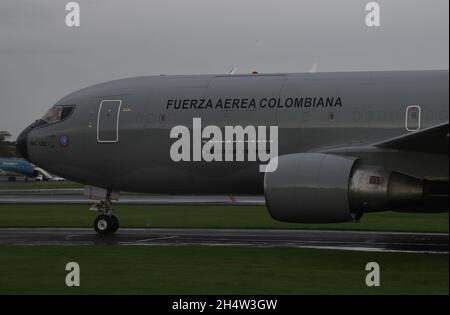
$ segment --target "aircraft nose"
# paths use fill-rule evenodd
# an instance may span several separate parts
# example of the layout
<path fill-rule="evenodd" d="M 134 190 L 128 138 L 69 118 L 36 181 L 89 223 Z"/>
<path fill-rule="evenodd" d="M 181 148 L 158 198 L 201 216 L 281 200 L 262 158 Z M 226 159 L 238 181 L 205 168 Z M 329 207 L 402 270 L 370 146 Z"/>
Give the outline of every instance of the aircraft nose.
<path fill-rule="evenodd" d="M 19 151 L 20 156 L 21 156 L 27 160 L 29 160 L 28 151 L 27 147 L 28 137 L 30 130 L 28 130 L 28 128 L 21 132 L 16 141 L 16 149 L 18 153 Z"/>
<path fill-rule="evenodd" d="M 22 157 L 31 162 L 29 158 L 28 145 L 28 138 L 30 133 L 32 129 L 41 124 L 39 120 L 33 123 L 21 132 L 16 141 L 16 149 Z"/>

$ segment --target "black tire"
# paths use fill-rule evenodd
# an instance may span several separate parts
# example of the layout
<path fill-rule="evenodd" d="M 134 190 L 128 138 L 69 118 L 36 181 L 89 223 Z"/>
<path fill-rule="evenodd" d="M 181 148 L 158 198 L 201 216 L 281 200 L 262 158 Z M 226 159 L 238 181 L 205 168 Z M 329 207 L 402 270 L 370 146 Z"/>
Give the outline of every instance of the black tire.
<path fill-rule="evenodd" d="M 119 222 L 118 218 L 114 215 L 110 215 L 110 217 L 112 221 L 113 224 L 112 225 L 111 233 L 115 233 L 119 228 Z"/>
<path fill-rule="evenodd" d="M 97 217 L 94 222 L 94 228 L 97 233 L 103 235 L 112 233 L 113 227 L 113 222 L 112 218 L 108 215 L 102 214 Z"/>

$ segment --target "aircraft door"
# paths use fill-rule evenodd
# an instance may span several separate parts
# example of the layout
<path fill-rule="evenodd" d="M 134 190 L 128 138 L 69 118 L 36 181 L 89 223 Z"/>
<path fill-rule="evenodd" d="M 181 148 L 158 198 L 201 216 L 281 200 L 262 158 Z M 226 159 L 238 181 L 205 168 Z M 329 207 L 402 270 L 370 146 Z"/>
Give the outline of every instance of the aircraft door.
<path fill-rule="evenodd" d="M 97 139 L 98 143 L 117 143 L 119 140 L 119 125 L 120 113 L 122 101 L 120 100 L 102 100 L 99 106 L 97 124 Z"/>
<path fill-rule="evenodd" d="M 421 107 L 417 105 L 411 105 L 406 108 L 405 127 L 407 131 L 415 131 L 420 129 L 421 123 Z"/>

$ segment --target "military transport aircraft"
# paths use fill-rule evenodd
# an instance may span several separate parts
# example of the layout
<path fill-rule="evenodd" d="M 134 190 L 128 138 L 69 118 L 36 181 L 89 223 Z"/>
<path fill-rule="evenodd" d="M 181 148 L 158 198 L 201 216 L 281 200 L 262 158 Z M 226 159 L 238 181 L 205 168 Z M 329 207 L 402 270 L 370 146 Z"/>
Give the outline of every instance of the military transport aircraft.
<path fill-rule="evenodd" d="M 175 194 L 264 194 L 271 217 L 281 221 L 314 223 L 343 222 L 360 219 L 363 213 L 388 210 L 426 213 L 448 211 L 449 151 L 448 137 L 449 97 L 449 71 L 406 71 L 280 74 L 155 76 L 130 78 L 99 84 L 80 90 L 61 99 L 45 115 L 23 131 L 17 140 L 17 148 L 28 160 L 62 177 L 88 185 L 88 193 L 99 202 L 94 208 L 101 212 L 94 222 L 94 228 L 100 234 L 114 233 L 120 225 L 112 212 L 112 201 L 123 191 Z"/>

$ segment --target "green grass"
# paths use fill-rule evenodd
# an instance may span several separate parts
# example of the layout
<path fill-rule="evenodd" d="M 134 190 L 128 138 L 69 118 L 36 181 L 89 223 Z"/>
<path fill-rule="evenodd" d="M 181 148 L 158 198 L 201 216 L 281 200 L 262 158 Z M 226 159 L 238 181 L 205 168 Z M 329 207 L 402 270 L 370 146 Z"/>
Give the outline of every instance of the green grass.
<path fill-rule="evenodd" d="M 449 232 L 449 218 L 448 213 L 434 214 L 409 214 L 389 212 L 366 214 L 359 223 L 326 224 L 295 224 L 279 222 L 272 219 L 264 207 L 242 206 L 124 206 L 117 206 L 115 213 L 120 219 L 121 227 L 173 227 L 196 228 L 270 228 L 311 229 L 338 229 L 361 230 L 410 231 L 435 232 Z M 88 205 L 0 205 L 0 227 L 90 227 L 97 213 L 88 210 Z"/>
<path fill-rule="evenodd" d="M 15 182 L 11 183 L 7 182 L 0 182 L 0 190 L 5 190 L 28 189 L 58 189 L 79 188 L 83 188 L 83 185 L 72 182 L 67 181 L 63 182 L 47 182 L 43 181 L 35 182 L 37 181 L 27 182 Z"/>
<path fill-rule="evenodd" d="M 298 249 L 286 249 L 215 247 L 150 247 L 128 246 L 41 246 L 37 247 L 15 246 L 0 246 L 0 294 L 448 294 L 449 282 L 448 255 L 351 252 Z M 73 288 L 65 287 L 65 264 L 71 261 L 79 262 L 81 272 L 81 286 Z M 378 262 L 381 269 L 381 287 L 366 287 L 365 282 L 366 273 L 365 266 L 370 261 Z"/>

